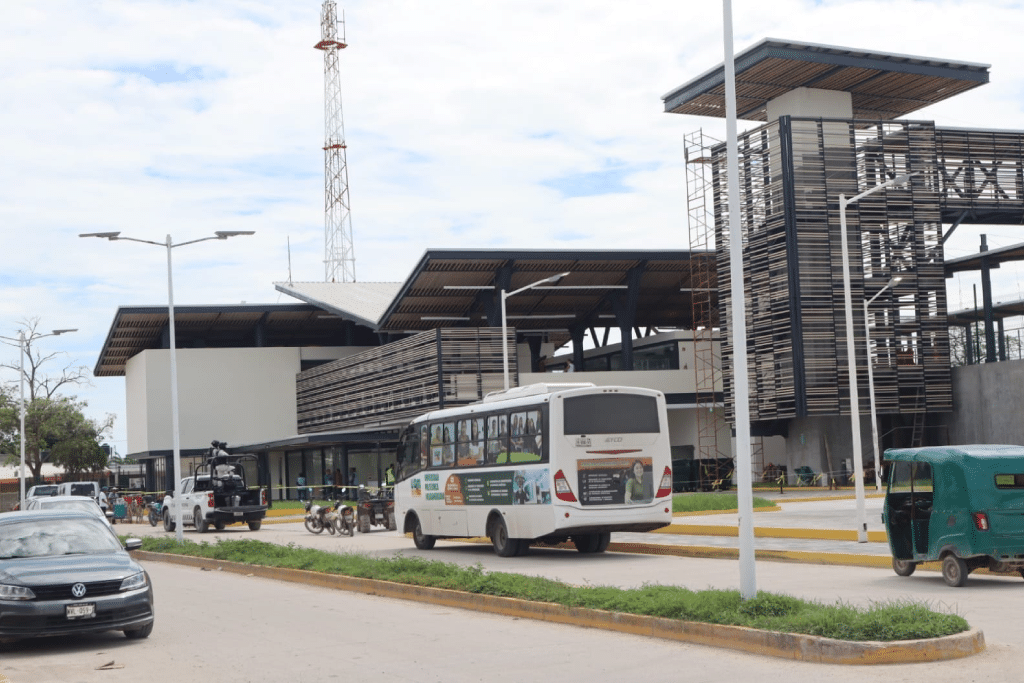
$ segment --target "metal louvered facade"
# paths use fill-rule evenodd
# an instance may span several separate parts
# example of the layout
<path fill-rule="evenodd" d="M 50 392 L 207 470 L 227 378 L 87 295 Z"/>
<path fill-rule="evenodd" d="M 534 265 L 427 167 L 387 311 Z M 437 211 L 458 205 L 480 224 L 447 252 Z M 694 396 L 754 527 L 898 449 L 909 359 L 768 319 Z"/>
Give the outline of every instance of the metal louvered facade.
<path fill-rule="evenodd" d="M 426 331 L 395 342 L 301 372 L 297 377 L 297 412 L 298 434 L 305 434 L 356 427 L 397 424 L 434 409 L 467 404 L 481 400 L 486 394 L 503 388 L 503 359 L 501 343 L 501 328 L 450 328 Z M 514 342 L 516 329 L 508 327 L 509 369 L 511 380 L 517 384 L 518 374 Z"/>
<path fill-rule="evenodd" d="M 937 161 L 935 128 L 931 122 L 823 120 L 784 117 L 740 136 L 740 199 L 748 314 L 747 324 L 751 421 L 758 422 L 798 417 L 849 414 L 849 369 L 845 360 L 846 334 L 840 231 L 839 194 L 849 198 L 902 174 L 917 173 L 908 183 L 865 197 L 847 208 L 857 374 L 861 413 L 868 412 L 867 355 L 862 301 L 870 299 L 898 275 L 903 279 L 872 302 L 869 321 L 877 407 L 880 414 L 949 412 L 952 408 L 940 209 L 942 180 Z M 728 244 L 729 238 L 724 145 L 714 149 L 714 196 L 720 292 L 729 292 Z M 732 397 L 733 351 L 726 334 L 722 345 L 726 395 Z M 728 297 L 722 296 L 724 326 L 729 325 Z"/>

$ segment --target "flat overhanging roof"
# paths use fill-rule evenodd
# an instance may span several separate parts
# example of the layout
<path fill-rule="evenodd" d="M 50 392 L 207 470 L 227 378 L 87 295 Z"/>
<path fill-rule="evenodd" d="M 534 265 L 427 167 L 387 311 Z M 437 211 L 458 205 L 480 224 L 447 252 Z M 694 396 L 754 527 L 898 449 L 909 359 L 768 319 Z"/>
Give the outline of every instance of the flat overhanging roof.
<path fill-rule="evenodd" d="M 735 56 L 737 117 L 744 120 L 767 121 L 766 103 L 790 91 L 802 87 L 852 93 L 853 119 L 876 120 L 892 120 L 989 82 L 989 65 L 889 53 L 872 52 L 848 48 L 767 38 Z M 721 64 L 663 96 L 665 112 L 722 118 L 726 117 L 724 64 Z"/>
<path fill-rule="evenodd" d="M 305 304 L 242 304 L 226 305 L 175 306 L 176 340 L 178 349 L 199 346 L 206 348 L 253 347 L 257 326 L 261 331 L 265 346 L 332 346 L 345 337 L 345 320 L 328 316 L 322 308 Z M 168 324 L 168 306 L 121 306 L 117 311 L 93 371 L 95 376 L 124 376 L 127 360 L 144 350 L 165 348 L 164 332 Z"/>
<path fill-rule="evenodd" d="M 944 261 L 945 274 L 947 278 L 957 273 L 964 272 L 974 272 L 981 271 L 983 267 L 983 261 L 988 261 L 988 268 L 997 268 L 1003 263 L 1017 261 L 1024 261 L 1024 243 L 991 250 L 949 260 Z"/>
<path fill-rule="evenodd" d="M 653 250 L 596 250 L 574 251 L 467 249 L 463 250 L 427 250 L 381 319 L 380 331 L 415 332 L 442 327 L 487 327 L 488 307 L 494 305 L 499 290 L 512 291 L 560 273 L 570 273 L 557 283 L 525 291 L 506 299 L 509 326 L 520 332 L 542 331 L 554 339 L 566 340 L 570 326 L 616 327 L 616 306 L 634 304 L 634 326 L 692 328 L 695 280 L 692 269 L 695 262 L 702 259 L 711 280 L 703 292 L 712 298 L 713 326 L 718 326 L 717 284 L 714 253 L 705 251 Z M 629 291 L 630 278 L 639 286 Z"/>
<path fill-rule="evenodd" d="M 947 317 L 949 327 L 964 327 L 978 322 L 985 323 L 985 313 L 983 308 L 969 309 L 949 313 Z M 998 320 L 1020 316 L 1024 316 L 1024 300 L 1006 302 L 995 302 L 992 307 L 993 319 Z"/>

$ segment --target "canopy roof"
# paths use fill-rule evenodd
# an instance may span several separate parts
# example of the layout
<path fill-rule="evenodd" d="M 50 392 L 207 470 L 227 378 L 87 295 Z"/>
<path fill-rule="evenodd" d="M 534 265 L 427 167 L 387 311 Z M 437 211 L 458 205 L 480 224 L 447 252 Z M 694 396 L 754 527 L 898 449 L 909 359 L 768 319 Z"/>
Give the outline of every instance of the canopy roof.
<path fill-rule="evenodd" d="M 744 120 L 767 121 L 767 102 L 792 90 L 803 87 L 852 93 L 853 119 L 892 120 L 989 82 L 988 65 L 890 53 L 870 52 L 856 49 L 767 38 L 735 56 L 737 117 Z M 725 118 L 725 64 L 721 64 L 663 96 L 665 112 Z"/>

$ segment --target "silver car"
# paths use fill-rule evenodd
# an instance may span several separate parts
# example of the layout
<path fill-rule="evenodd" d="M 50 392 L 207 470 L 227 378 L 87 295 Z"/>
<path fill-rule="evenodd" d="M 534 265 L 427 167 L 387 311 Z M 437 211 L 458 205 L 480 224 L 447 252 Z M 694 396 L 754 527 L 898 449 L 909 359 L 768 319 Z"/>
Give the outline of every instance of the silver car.
<path fill-rule="evenodd" d="M 154 596 L 148 573 L 125 552 L 141 547 L 141 540 L 129 539 L 124 546 L 108 525 L 94 513 L 69 510 L 30 510 L 0 514 L 0 641 L 11 641 L 30 637 L 120 630 L 131 639 L 149 637 L 154 625 Z"/>
<path fill-rule="evenodd" d="M 110 521 L 98 504 L 92 498 L 78 495 L 55 495 L 39 498 L 27 498 L 24 510 L 49 510 L 53 509 L 70 510 L 77 510 L 90 513 L 109 523 Z"/>

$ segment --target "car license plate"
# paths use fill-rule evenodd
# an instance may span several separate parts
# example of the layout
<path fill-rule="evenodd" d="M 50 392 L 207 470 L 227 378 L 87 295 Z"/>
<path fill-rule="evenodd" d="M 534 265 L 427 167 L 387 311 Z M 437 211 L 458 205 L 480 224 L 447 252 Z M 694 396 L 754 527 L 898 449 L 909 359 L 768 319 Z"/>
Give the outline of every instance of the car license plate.
<path fill-rule="evenodd" d="M 95 603 L 86 603 L 84 604 L 74 604 L 66 605 L 66 615 L 67 619 L 85 619 L 95 617 Z"/>
<path fill-rule="evenodd" d="M 244 513 L 240 512 L 234 512 L 233 514 L 235 518 L 239 517 L 242 517 Z"/>

